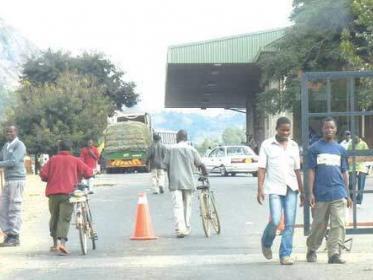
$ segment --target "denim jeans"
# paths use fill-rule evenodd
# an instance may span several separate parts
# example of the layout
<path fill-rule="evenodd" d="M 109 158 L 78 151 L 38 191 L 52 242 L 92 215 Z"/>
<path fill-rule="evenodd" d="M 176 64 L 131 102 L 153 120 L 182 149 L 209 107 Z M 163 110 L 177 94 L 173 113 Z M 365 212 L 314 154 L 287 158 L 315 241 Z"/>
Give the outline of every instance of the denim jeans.
<path fill-rule="evenodd" d="M 357 204 L 361 204 L 363 199 L 363 192 L 365 187 L 366 173 L 361 172 L 357 172 L 356 177 L 357 185 L 357 189 L 358 193 L 356 195 L 356 202 Z M 352 183 L 353 177 L 352 177 L 353 175 L 350 171 L 349 182 L 350 180 L 349 185 L 350 191 L 354 190 L 353 189 L 353 181 Z M 352 191 L 351 194 L 351 199 L 353 199 L 353 196 Z"/>
<path fill-rule="evenodd" d="M 284 213 L 284 217 L 285 227 L 284 231 L 282 232 L 282 236 L 279 254 L 280 258 L 286 257 L 291 255 L 293 246 L 293 238 L 295 219 L 296 217 L 297 199 L 298 192 L 292 190 L 288 188 L 286 196 L 271 194 L 269 196 L 269 201 L 271 220 L 266 227 L 263 233 L 262 239 L 262 243 L 264 247 L 270 248 L 271 247 L 276 236 L 276 230 L 278 225 L 279 225 L 282 213 Z"/>

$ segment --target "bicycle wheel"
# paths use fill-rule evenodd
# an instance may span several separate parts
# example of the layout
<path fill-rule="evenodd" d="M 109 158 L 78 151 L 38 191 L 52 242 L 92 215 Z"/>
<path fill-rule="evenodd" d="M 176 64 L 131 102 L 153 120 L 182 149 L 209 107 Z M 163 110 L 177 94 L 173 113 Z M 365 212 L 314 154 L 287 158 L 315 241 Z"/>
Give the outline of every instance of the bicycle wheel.
<path fill-rule="evenodd" d="M 215 203 L 215 201 L 214 197 L 213 192 L 210 192 L 210 221 L 214 229 L 217 234 L 220 234 L 221 230 L 220 220 L 219 219 Z"/>
<path fill-rule="evenodd" d="M 93 225 L 93 220 L 92 215 L 88 201 L 86 202 L 87 212 L 87 219 L 89 235 L 90 238 L 92 243 L 92 249 L 95 250 L 96 248 L 97 233 L 95 231 Z"/>
<path fill-rule="evenodd" d="M 86 229 L 87 221 L 87 215 L 85 207 L 82 207 L 81 209 L 81 213 L 80 213 L 77 215 L 81 215 L 81 222 L 78 227 L 79 232 L 79 236 L 82 254 L 85 255 L 87 254 L 87 242 L 88 238 Z M 78 220 L 78 217 L 77 218 Z"/>
<path fill-rule="evenodd" d="M 202 222 L 203 227 L 205 234 L 206 238 L 210 236 L 210 232 L 209 213 L 209 202 L 208 193 L 205 191 L 201 191 L 199 195 L 200 207 L 200 211 Z"/>

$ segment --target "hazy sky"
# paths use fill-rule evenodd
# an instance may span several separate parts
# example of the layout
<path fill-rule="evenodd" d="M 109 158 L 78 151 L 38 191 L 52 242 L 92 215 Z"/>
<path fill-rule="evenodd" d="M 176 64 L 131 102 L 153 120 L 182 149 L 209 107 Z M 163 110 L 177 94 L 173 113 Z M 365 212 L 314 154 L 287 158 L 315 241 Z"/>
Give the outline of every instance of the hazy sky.
<path fill-rule="evenodd" d="M 167 47 L 171 45 L 204 40 L 288 26 L 292 0 L 232 0 L 228 1 L 208 0 L 164 0 L 160 1 L 142 0 L 66 0 L 62 1 L 52 0 L 0 0 L 0 17 L 17 29 L 27 37 L 37 46 L 43 49 L 50 47 L 55 50 L 60 49 L 78 53 L 84 50 L 92 50 L 104 52 L 112 61 L 127 73 L 125 77 L 134 81 L 138 86 L 137 90 L 142 96 L 141 106 L 144 110 L 157 111 L 164 107 L 164 96 Z"/>

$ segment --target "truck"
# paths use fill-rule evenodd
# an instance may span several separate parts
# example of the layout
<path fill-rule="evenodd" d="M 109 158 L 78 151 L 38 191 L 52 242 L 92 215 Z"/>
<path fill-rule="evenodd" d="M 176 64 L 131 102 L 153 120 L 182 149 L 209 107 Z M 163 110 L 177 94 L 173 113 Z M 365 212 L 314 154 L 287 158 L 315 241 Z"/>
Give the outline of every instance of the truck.
<path fill-rule="evenodd" d="M 152 134 L 151 119 L 149 113 L 130 113 L 116 112 L 108 121 L 108 126 L 104 133 L 104 147 L 102 153 L 102 158 L 101 165 L 107 173 L 126 172 L 133 172 L 137 171 L 144 172 L 148 172 L 149 169 L 146 163 L 146 153 L 152 141 Z"/>

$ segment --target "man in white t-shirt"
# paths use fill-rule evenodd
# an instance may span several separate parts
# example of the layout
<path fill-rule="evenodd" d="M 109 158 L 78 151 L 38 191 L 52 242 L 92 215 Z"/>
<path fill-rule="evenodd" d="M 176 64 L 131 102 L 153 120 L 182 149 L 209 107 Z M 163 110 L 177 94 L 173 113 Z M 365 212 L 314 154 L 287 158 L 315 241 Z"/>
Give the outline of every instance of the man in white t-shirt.
<path fill-rule="evenodd" d="M 340 143 L 340 145 L 344 147 L 347 151 L 349 145 L 352 143 L 351 132 L 349 131 L 345 131 L 344 134 L 344 138 Z"/>

